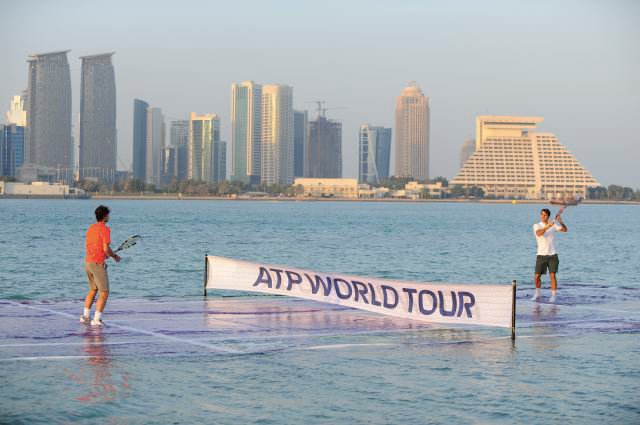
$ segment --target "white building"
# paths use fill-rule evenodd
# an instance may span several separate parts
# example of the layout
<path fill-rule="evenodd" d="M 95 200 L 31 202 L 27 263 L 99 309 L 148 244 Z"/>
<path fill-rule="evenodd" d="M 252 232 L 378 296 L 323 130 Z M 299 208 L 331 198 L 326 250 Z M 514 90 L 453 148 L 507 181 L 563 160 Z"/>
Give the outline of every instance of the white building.
<path fill-rule="evenodd" d="M 6 114 L 7 124 L 14 124 L 22 127 L 26 127 L 27 115 L 25 108 L 25 94 L 13 96 L 10 107 Z"/>
<path fill-rule="evenodd" d="M 479 116 L 476 120 L 476 150 L 466 162 L 450 184 L 467 187 L 480 186 L 487 195 L 502 198 L 518 198 L 539 199 L 585 197 L 589 187 L 596 187 L 600 185 L 593 177 L 559 141 L 553 134 L 532 131 L 544 119 L 540 117 L 490 116 Z"/>
<path fill-rule="evenodd" d="M 414 195 L 419 198 L 423 193 L 427 193 L 430 198 L 445 198 L 448 191 L 446 187 L 440 182 L 429 184 L 421 184 L 416 181 L 411 181 L 413 182 L 408 182 L 405 186 L 405 194 L 410 195 Z"/>
<path fill-rule="evenodd" d="M 427 180 L 429 176 L 429 102 L 416 82 L 412 82 L 402 92 L 397 99 L 396 106 L 395 161 L 395 175 L 403 177 L 411 177 L 421 180 Z"/>
<path fill-rule="evenodd" d="M 51 184 L 47 182 L 33 182 L 30 184 L 0 181 L 0 196 L 15 197 L 56 197 L 66 198 L 71 197 L 85 197 L 86 195 L 84 190 L 77 188 L 71 188 L 67 185 L 57 183 Z"/>
<path fill-rule="evenodd" d="M 390 196 L 390 190 L 385 187 L 371 187 L 370 185 L 362 183 L 358 185 L 358 197 L 364 199 L 368 198 L 371 199 L 381 199 Z"/>
<path fill-rule="evenodd" d="M 339 178 L 296 178 L 294 185 L 296 186 L 301 185 L 303 188 L 303 196 L 316 197 L 354 198 L 358 198 L 358 194 L 359 192 L 357 179 Z"/>
<path fill-rule="evenodd" d="M 261 139 L 262 161 L 261 182 L 265 184 L 277 184 L 290 185 L 293 181 L 294 128 L 293 113 L 293 87 L 285 85 L 275 84 L 273 85 L 263 85 L 262 90 L 262 135 Z"/>

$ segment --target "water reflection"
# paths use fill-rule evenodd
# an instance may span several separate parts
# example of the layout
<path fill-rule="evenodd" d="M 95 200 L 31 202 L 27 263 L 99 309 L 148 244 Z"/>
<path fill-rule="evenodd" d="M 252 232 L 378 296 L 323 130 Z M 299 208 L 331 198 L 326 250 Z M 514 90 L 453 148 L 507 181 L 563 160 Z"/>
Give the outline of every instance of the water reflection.
<path fill-rule="evenodd" d="M 77 397 L 76 400 L 87 403 L 112 401 L 120 397 L 127 396 L 130 388 L 128 372 L 120 373 L 113 363 L 112 347 L 108 342 L 108 338 L 101 328 L 92 327 L 85 330 L 82 336 L 84 344 L 82 350 L 87 359 L 85 364 L 80 367 L 77 373 L 71 373 L 70 378 L 79 384 L 83 390 L 83 394 Z"/>

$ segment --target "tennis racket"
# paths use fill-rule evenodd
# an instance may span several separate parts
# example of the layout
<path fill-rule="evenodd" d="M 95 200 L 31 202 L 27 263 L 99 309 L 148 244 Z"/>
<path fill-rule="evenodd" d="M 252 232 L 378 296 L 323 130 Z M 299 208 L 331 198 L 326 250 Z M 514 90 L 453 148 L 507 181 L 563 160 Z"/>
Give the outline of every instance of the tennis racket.
<path fill-rule="evenodd" d="M 135 236 L 131 236 L 124 241 L 114 252 L 115 253 L 116 253 L 122 250 L 127 249 L 133 246 L 138 242 L 141 237 L 140 235 L 133 235 Z"/>

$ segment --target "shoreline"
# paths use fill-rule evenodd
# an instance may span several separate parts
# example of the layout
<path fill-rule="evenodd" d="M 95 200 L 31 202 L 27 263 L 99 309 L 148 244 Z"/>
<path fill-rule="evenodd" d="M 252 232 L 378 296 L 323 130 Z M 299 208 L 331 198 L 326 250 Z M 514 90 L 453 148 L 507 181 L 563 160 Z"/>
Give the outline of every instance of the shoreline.
<path fill-rule="evenodd" d="M 259 197 L 245 197 L 241 196 L 235 197 L 207 196 L 182 196 L 180 197 L 176 194 L 154 195 L 109 195 L 95 194 L 89 199 L 108 200 L 186 200 L 211 201 L 272 201 L 295 202 L 354 202 L 383 203 L 459 203 L 490 204 L 548 204 L 549 200 L 519 200 L 503 199 L 405 199 L 383 198 L 379 199 L 363 198 L 307 198 Z M 580 204 L 607 205 L 640 205 L 640 201 L 591 200 L 583 200 Z"/>

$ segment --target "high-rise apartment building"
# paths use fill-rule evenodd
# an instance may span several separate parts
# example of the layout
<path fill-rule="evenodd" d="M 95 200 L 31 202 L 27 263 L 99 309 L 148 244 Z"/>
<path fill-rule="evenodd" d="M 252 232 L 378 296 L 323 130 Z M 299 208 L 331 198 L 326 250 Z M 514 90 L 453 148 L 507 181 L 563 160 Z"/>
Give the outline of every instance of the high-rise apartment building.
<path fill-rule="evenodd" d="M 148 103 L 139 99 L 134 99 L 133 137 L 133 178 L 139 180 L 146 181 L 146 166 L 147 158 L 146 154 L 147 132 L 147 109 L 150 107 Z"/>
<path fill-rule="evenodd" d="M 25 144 L 25 162 L 38 167 L 47 167 L 73 169 L 73 142 L 71 134 L 72 121 L 71 114 L 71 84 L 69 64 L 67 58 L 69 50 L 30 55 L 28 60 L 29 66 L 27 100 L 27 128 Z"/>
<path fill-rule="evenodd" d="M 472 139 L 466 139 L 461 148 L 460 155 L 460 168 L 462 168 L 466 162 L 471 156 L 475 152 L 476 146 L 476 141 Z"/>
<path fill-rule="evenodd" d="M 532 131 L 544 118 L 537 117 L 492 116 L 479 116 L 476 120 L 476 150 L 464 164 L 450 184 L 466 187 L 478 186 L 482 188 L 486 195 L 498 197 L 539 199 L 585 197 L 589 187 L 596 187 L 600 185 L 593 177 L 559 141 L 553 134 Z"/>
<path fill-rule="evenodd" d="M 170 144 L 176 148 L 177 174 L 176 178 L 179 182 L 188 179 L 188 157 L 189 135 L 189 120 L 173 120 L 170 125 Z"/>
<path fill-rule="evenodd" d="M 315 121 L 309 121 L 307 160 L 306 172 L 307 177 L 316 178 L 342 178 L 342 123 L 336 120 L 328 120 L 320 110 Z"/>
<path fill-rule="evenodd" d="M 298 111 L 294 110 L 294 149 L 293 162 L 294 160 L 293 171 L 294 177 L 305 177 L 306 154 L 308 142 L 308 111 Z"/>
<path fill-rule="evenodd" d="M 377 127 L 367 124 L 360 126 L 359 137 L 359 183 L 378 184 L 381 180 L 389 177 L 389 171 L 391 147 L 391 128 Z"/>
<path fill-rule="evenodd" d="M 116 110 L 116 93 L 114 69 L 111 59 L 114 53 L 110 53 L 79 57 L 82 61 L 80 110 L 79 147 L 79 178 L 92 177 L 104 182 L 113 182 L 114 180 L 117 163 Z"/>
<path fill-rule="evenodd" d="M 232 146 L 231 179 L 247 183 L 259 183 L 262 170 L 261 159 L 262 159 L 261 144 L 262 132 L 261 128 L 262 118 L 262 86 L 251 81 L 244 81 L 240 84 L 232 84 L 231 127 L 232 138 L 231 142 Z"/>
<path fill-rule="evenodd" d="M 277 184 L 288 185 L 293 183 L 294 147 L 293 94 L 293 87 L 274 83 L 273 85 L 264 85 L 262 89 L 262 136 L 261 140 L 262 162 L 261 182 L 265 184 Z"/>
<path fill-rule="evenodd" d="M 396 104 L 395 162 L 395 175 L 405 177 L 412 177 L 419 180 L 427 180 L 429 176 L 429 99 L 425 96 L 416 82 L 410 82 L 397 99 Z"/>
<path fill-rule="evenodd" d="M 220 117 L 215 114 L 207 114 L 199 115 L 192 111 L 190 118 L 189 144 L 188 147 L 188 178 L 194 180 L 201 180 L 209 182 L 219 182 L 226 180 L 226 143 L 220 140 Z"/>
<path fill-rule="evenodd" d="M 165 145 L 166 128 L 161 108 L 153 107 L 148 107 L 146 117 L 146 138 L 145 151 L 146 161 L 145 165 L 146 181 L 149 184 L 160 185 L 161 158 L 161 150 Z"/>

